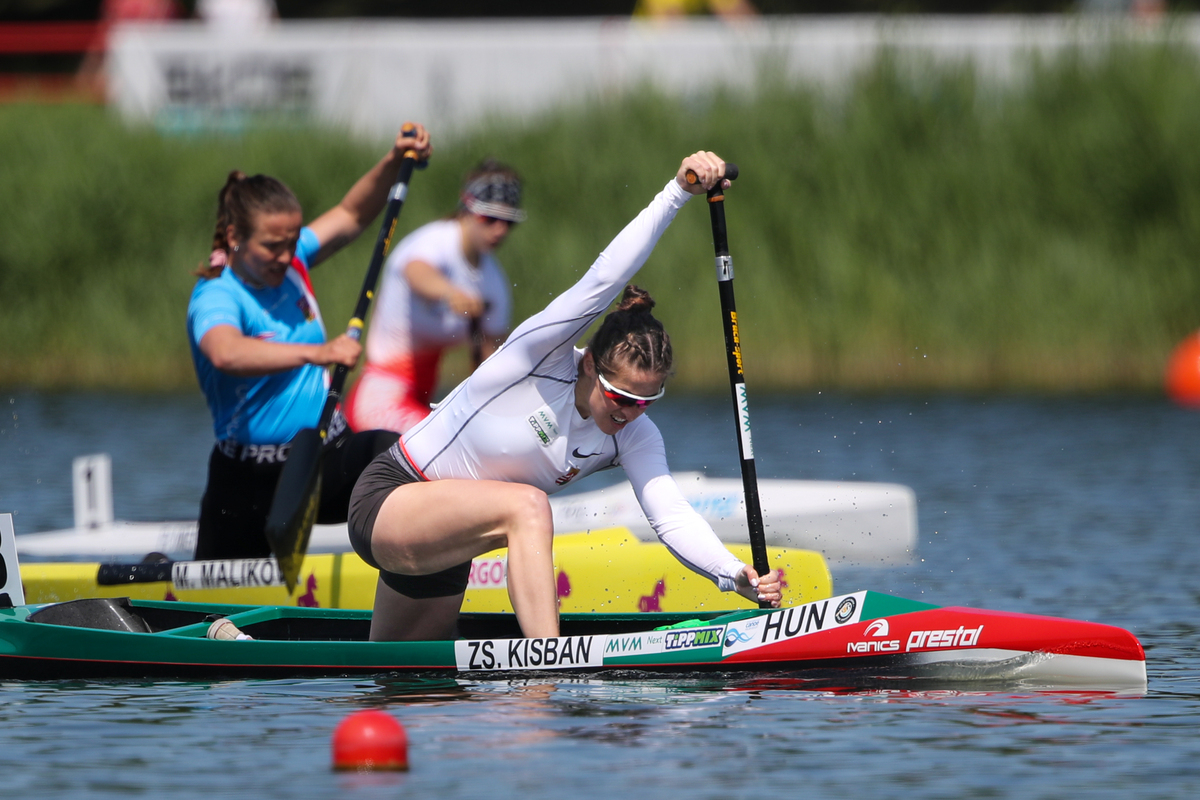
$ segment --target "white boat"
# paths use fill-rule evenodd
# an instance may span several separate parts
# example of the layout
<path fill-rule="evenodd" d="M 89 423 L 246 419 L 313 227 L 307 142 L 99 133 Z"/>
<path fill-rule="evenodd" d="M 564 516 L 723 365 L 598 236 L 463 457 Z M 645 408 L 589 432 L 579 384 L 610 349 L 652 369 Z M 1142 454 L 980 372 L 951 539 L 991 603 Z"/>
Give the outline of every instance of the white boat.
<path fill-rule="evenodd" d="M 916 498 L 912 488 L 898 484 L 869 482 L 765 479 L 757 481 L 767 545 L 820 551 L 830 562 L 861 565 L 887 565 L 909 563 L 915 551 L 917 531 Z M 641 541 L 656 541 L 656 536 L 638 504 L 631 484 L 626 481 L 603 489 L 550 498 L 556 531 L 577 531 L 610 526 L 628 527 Z M 708 477 L 698 472 L 680 472 L 672 474 L 689 502 L 709 523 L 724 543 L 748 543 L 749 539 L 742 480 Z"/>
<path fill-rule="evenodd" d="M 871 566 L 909 563 L 915 550 L 917 530 L 916 499 L 911 487 L 891 483 L 765 479 L 758 481 L 767 545 L 820 551 L 832 563 Z M 23 558 L 66 560 L 138 560 L 153 552 L 180 559 L 190 558 L 195 549 L 196 521 L 130 522 L 112 519 L 111 462 L 106 454 L 78 457 L 74 464 L 75 528 L 17 535 L 18 551 Z M 567 495 L 557 495 L 550 498 L 556 532 L 565 533 L 623 526 L 644 542 L 657 540 L 627 481 L 602 489 Z M 681 472 L 673 475 L 690 503 L 708 521 L 722 541 L 741 544 L 749 541 L 741 480 L 708 478 L 698 472 Z M 315 553 L 346 552 L 350 547 L 345 525 L 314 525 L 309 551 Z"/>

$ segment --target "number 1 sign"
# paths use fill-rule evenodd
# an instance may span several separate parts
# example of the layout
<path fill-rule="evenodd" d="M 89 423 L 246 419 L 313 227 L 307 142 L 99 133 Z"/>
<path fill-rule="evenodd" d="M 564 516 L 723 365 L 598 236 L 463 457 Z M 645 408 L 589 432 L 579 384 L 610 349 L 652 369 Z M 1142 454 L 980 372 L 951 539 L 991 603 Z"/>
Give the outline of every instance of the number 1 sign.
<path fill-rule="evenodd" d="M 14 529 L 11 514 L 5 513 L 0 515 L 0 605 L 24 605 L 24 597 L 18 564 Z"/>

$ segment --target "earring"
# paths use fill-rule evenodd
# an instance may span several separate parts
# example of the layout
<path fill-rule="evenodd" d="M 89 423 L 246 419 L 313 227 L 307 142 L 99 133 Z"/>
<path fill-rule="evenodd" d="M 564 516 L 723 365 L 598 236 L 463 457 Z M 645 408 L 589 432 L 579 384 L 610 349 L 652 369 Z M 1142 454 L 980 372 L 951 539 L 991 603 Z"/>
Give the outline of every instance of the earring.
<path fill-rule="evenodd" d="M 233 249 L 234 252 L 238 252 L 240 247 L 241 246 L 234 246 Z"/>

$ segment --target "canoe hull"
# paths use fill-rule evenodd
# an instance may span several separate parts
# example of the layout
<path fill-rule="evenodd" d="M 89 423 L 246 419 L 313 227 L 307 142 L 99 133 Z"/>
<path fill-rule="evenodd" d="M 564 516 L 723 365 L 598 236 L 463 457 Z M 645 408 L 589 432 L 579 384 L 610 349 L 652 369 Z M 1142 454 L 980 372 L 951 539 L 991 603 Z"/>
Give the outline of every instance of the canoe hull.
<path fill-rule="evenodd" d="M 1040 686 L 1141 690 L 1147 685 L 1142 645 L 1125 630 L 1095 623 L 957 607 L 943 608 L 870 592 L 859 592 L 769 612 L 752 610 L 721 614 L 592 614 L 562 615 L 562 636 L 552 639 L 523 639 L 511 614 L 464 614 L 460 626 L 461 640 L 391 644 L 365 641 L 369 612 L 132 601 L 123 606 L 136 630 L 83 628 L 51 617 L 69 612 L 71 604 L 0 609 L 0 677 L 38 679 L 72 677 L 263 677 L 421 672 L 467 675 L 562 673 L 612 675 L 713 671 L 832 680 L 863 685 L 886 679 L 963 684 L 1006 682 Z M 213 641 L 204 637 L 214 615 L 225 616 L 254 641 Z"/>

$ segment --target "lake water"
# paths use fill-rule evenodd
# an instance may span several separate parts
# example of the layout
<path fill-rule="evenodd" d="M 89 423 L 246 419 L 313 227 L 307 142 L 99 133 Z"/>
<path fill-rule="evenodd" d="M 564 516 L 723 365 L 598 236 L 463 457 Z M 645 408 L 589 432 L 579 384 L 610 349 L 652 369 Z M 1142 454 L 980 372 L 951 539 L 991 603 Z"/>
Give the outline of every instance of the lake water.
<path fill-rule="evenodd" d="M 1200 602 L 1200 416 L 1152 398 L 1046 399 L 974 397 L 851 397 L 816 395 L 752 397 L 755 449 L 760 477 L 877 480 L 908 484 L 919 497 L 918 557 L 911 566 L 880 569 L 833 567 L 835 592 L 872 589 L 932 602 L 1088 619 L 1129 628 L 1146 646 L 1150 689 L 1133 695 L 945 686 L 812 689 L 783 678 L 727 681 L 708 676 L 657 679 L 520 681 L 393 678 L 204 682 L 59 681 L 0 684 L 0 795 L 7 797 L 375 797 L 598 798 L 637 796 L 720 798 L 751 796 L 986 798 L 1192 798 L 1200 793 L 1200 658 L 1196 652 Z M 0 397 L 0 512 L 13 512 L 18 533 L 72 525 L 70 468 L 73 456 L 102 451 L 112 454 L 116 516 L 134 521 L 194 517 L 202 488 L 211 427 L 199 397 L 9 394 Z M 672 396 L 651 412 L 667 439 L 673 469 L 738 476 L 728 397 Z M 394 775 L 337 774 L 329 770 L 329 735 L 345 714 L 364 707 L 382 707 L 404 722 L 410 738 L 411 772 Z"/>

